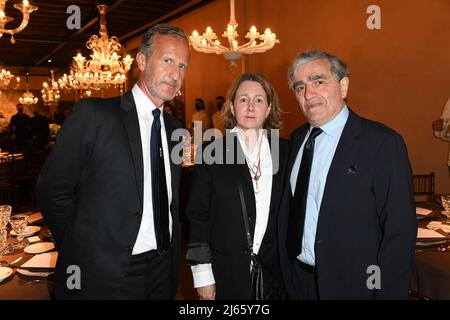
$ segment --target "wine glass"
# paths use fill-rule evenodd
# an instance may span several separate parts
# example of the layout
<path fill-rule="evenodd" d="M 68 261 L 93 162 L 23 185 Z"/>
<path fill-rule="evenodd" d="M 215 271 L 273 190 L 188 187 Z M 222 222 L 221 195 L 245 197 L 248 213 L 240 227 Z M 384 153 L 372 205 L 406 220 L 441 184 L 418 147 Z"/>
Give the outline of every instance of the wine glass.
<path fill-rule="evenodd" d="M 444 211 L 442 211 L 442 215 L 443 213 L 447 218 L 447 222 L 450 222 L 450 195 L 446 194 L 448 195 L 441 195 L 441 199 L 442 205 L 444 209 Z"/>
<path fill-rule="evenodd" d="M 6 232 L 6 227 L 9 221 L 10 215 L 11 215 L 12 207 L 8 205 L 0 205 L 0 230 L 2 230 L 2 237 L 3 235 L 3 228 Z M 6 237 L 4 242 L 0 242 L 0 256 L 9 253 L 8 246 L 6 241 L 7 237 Z M 1 263 L 0 264 L 3 264 L 3 260 Z"/>
<path fill-rule="evenodd" d="M 0 229 L 5 228 L 7 225 L 11 214 L 12 208 L 11 206 L 7 205 L 0 205 Z"/>
<path fill-rule="evenodd" d="M 17 214 L 15 215 L 10 217 L 9 220 L 10 223 L 12 228 L 15 232 L 17 234 L 17 238 L 18 242 L 15 246 L 17 249 L 21 249 L 27 246 L 27 245 L 22 242 L 24 236 L 23 234 L 28 223 L 27 216 L 28 215 L 21 214 Z"/>
<path fill-rule="evenodd" d="M 4 250 L 7 246 L 7 237 L 8 233 L 6 228 L 0 228 L 0 258 L 2 257 Z M 9 262 L 1 260 L 3 261 L 0 261 L 0 265 L 1 267 L 6 266 L 9 264 L 7 263 Z"/>

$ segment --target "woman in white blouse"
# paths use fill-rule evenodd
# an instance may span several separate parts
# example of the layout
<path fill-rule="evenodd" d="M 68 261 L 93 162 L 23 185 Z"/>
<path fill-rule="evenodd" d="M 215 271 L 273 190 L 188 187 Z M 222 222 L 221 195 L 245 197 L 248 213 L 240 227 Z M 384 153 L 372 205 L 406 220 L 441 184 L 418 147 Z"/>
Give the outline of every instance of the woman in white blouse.
<path fill-rule="evenodd" d="M 203 152 L 198 150 L 196 163 L 186 213 L 190 223 L 190 241 L 187 253 L 187 260 L 193 272 L 194 286 L 197 290 L 200 299 L 254 299 L 251 290 L 251 254 L 255 255 L 263 271 L 264 299 L 284 299 L 286 295 L 280 273 L 277 243 L 277 216 L 282 193 L 285 165 L 288 153 L 288 141 L 278 138 L 278 129 L 281 125 L 280 108 L 276 92 L 267 80 L 261 74 L 241 74 L 230 88 L 222 113 L 227 131 L 225 137 L 203 146 Z M 248 224 L 249 236 L 247 239 L 244 219 L 244 210 Z"/>

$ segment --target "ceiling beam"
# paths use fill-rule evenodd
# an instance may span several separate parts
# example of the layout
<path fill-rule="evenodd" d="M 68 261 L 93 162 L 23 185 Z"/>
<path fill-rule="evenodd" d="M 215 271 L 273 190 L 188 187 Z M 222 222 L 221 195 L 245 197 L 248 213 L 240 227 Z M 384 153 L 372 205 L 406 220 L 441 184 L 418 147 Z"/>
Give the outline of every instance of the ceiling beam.
<path fill-rule="evenodd" d="M 63 41 L 53 40 L 47 40 L 37 39 L 19 38 L 15 38 L 16 42 L 27 42 L 44 43 L 48 43 L 59 44 L 63 43 Z"/>

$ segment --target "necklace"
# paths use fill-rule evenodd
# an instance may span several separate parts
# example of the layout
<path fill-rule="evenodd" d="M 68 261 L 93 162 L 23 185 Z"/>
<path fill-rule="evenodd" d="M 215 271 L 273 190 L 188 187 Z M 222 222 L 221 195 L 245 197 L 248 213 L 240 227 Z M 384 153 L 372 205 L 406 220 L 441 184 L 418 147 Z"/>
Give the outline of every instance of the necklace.
<path fill-rule="evenodd" d="M 258 163 L 257 165 L 253 164 L 251 167 L 248 162 L 247 164 L 249 169 L 251 173 L 251 177 L 255 182 L 255 187 L 254 191 L 257 195 L 260 191 L 258 184 L 258 182 L 261 176 L 261 164 L 260 159 L 258 159 Z"/>
<path fill-rule="evenodd" d="M 244 151 L 244 155 L 246 159 L 246 163 L 248 168 L 250 172 L 251 179 L 255 181 L 255 183 L 254 190 L 255 194 L 259 194 L 260 191 L 258 183 L 262 173 L 261 171 L 261 167 L 260 154 L 262 142 L 262 133 L 261 133 L 258 138 L 257 142 L 256 140 L 257 155 L 255 160 L 252 165 L 251 162 L 249 158 L 245 152 Z M 244 142 L 245 141 L 245 137 L 243 137 Z M 248 148 L 246 149 L 250 152 Z M 241 135 L 242 137 L 242 134 L 240 131 Z"/>

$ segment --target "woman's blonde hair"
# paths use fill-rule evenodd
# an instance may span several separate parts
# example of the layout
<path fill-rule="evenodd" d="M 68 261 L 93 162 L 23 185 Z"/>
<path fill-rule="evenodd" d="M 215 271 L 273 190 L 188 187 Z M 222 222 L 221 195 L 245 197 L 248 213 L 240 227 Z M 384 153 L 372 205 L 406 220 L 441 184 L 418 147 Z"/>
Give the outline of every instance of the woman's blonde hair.
<path fill-rule="evenodd" d="M 224 127 L 227 129 L 231 129 L 237 125 L 236 119 L 231 111 L 231 103 L 235 102 L 236 94 L 241 84 L 245 81 L 253 81 L 259 83 L 263 88 L 267 96 L 267 100 L 271 108 L 270 112 L 263 125 L 263 129 L 278 129 L 282 126 L 281 115 L 281 111 L 277 94 L 271 84 L 267 81 L 263 75 L 257 73 L 253 74 L 247 73 L 243 73 L 235 79 L 227 94 L 227 99 L 225 103 L 221 114 L 224 121 Z"/>

